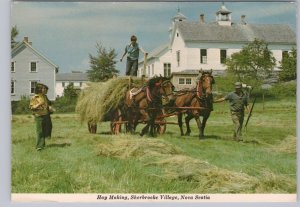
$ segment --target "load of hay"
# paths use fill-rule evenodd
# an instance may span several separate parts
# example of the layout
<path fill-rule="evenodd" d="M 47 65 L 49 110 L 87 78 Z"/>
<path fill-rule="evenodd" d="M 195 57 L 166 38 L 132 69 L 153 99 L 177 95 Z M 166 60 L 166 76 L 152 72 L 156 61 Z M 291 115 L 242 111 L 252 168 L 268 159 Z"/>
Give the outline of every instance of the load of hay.
<path fill-rule="evenodd" d="M 130 83 L 128 77 L 120 77 L 116 78 L 110 79 L 108 81 L 104 82 L 93 83 L 89 83 L 88 87 L 83 90 L 79 95 L 76 107 L 76 112 L 80 114 L 81 122 L 85 122 L 83 121 L 95 123 L 103 121 L 106 121 L 106 116 L 111 112 L 118 108 L 118 106 L 122 105 L 124 101 L 125 94 L 129 87 L 142 87 L 143 83 L 142 79 L 138 78 L 131 78 Z"/>

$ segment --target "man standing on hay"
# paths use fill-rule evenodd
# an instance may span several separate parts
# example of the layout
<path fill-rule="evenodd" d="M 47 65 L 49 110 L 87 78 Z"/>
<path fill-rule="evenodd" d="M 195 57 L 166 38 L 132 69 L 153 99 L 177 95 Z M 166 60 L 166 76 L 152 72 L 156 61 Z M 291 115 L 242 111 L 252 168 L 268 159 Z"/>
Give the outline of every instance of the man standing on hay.
<path fill-rule="evenodd" d="M 241 137 L 242 135 L 242 129 L 244 118 L 244 111 L 246 107 L 248 114 L 250 110 L 248 104 L 248 96 L 242 92 L 242 83 L 236 81 L 235 86 L 235 91 L 231 92 L 224 97 L 214 101 L 214 103 L 218 103 L 227 100 L 229 101 L 231 114 L 232 119 L 234 126 L 234 134 L 233 136 L 234 140 L 239 141 L 243 141 Z"/>
<path fill-rule="evenodd" d="M 126 74 L 128 76 L 137 76 L 138 65 L 139 53 L 140 49 L 145 55 L 149 54 L 145 52 L 142 47 L 141 48 L 137 42 L 137 37 L 133 35 L 131 37 L 131 42 L 130 44 L 126 46 L 125 51 L 121 59 L 120 58 L 121 63 L 123 59 L 126 54 L 129 54 L 127 55 Z"/>

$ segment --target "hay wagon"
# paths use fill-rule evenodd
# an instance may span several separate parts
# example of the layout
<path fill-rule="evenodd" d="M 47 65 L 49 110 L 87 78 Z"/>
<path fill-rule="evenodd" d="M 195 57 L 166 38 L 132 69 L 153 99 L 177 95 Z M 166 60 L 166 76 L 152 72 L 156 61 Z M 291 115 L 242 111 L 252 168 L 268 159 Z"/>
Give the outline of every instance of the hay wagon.
<path fill-rule="evenodd" d="M 140 87 L 144 84 L 144 80 L 139 78 L 130 78 L 126 77 L 124 78 L 120 77 L 111 79 L 106 82 L 98 83 L 92 83 L 85 89 L 81 93 L 76 106 L 76 110 L 80 115 L 81 122 L 86 121 L 88 124 L 88 131 L 91 133 L 97 133 L 97 123 L 100 122 L 110 121 L 110 130 L 112 134 L 119 134 L 122 130 L 127 132 L 127 128 L 128 120 L 122 114 L 120 109 L 122 105 L 124 105 L 122 98 L 126 90 L 132 86 L 136 87 Z M 155 121 L 155 126 L 157 134 L 161 134 L 165 133 L 168 124 L 179 124 L 176 122 L 171 122 L 166 120 L 167 117 L 175 116 L 179 113 L 184 113 L 185 110 L 192 109 L 192 107 L 161 107 L 159 114 Z M 146 123 L 145 117 L 139 117 L 138 124 L 142 124 Z M 170 110 L 168 109 L 173 109 L 173 113 L 165 112 Z"/>

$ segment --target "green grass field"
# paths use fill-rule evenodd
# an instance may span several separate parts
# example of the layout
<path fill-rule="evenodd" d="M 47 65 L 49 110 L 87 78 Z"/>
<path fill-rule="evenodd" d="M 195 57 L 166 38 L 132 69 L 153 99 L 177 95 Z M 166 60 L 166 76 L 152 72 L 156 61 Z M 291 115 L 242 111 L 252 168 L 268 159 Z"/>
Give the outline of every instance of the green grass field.
<path fill-rule="evenodd" d="M 263 103 L 257 103 L 247 129 L 244 133 L 244 142 L 236 142 L 232 140 L 232 122 L 229 114 L 228 103 L 215 104 L 213 112 L 207 124 L 205 139 L 199 140 L 195 121 L 191 120 L 192 132 L 191 137 L 181 137 L 178 125 L 168 125 L 165 134 L 152 139 L 146 136 L 141 138 L 138 133 L 133 134 L 110 135 L 109 123 L 102 123 L 98 128 L 97 134 L 89 134 L 85 123 L 81 125 L 78 114 L 52 114 L 53 136 L 51 140 L 46 140 L 47 146 L 44 151 L 38 152 L 34 149 L 36 140 L 34 118 L 29 115 L 14 115 L 12 119 L 12 193 L 296 193 L 296 100 L 266 102 L 263 110 Z M 176 118 L 167 118 L 171 121 L 176 121 Z M 141 130 L 139 125 L 137 132 Z"/>

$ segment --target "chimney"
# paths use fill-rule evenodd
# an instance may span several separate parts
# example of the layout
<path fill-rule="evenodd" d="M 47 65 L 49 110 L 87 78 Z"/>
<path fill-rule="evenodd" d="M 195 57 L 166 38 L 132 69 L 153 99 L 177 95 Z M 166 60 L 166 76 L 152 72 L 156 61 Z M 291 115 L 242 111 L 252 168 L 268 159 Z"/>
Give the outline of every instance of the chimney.
<path fill-rule="evenodd" d="M 200 17 L 200 21 L 201 23 L 205 23 L 204 16 L 204 14 L 201 14 Z"/>
<path fill-rule="evenodd" d="M 245 19 L 246 15 L 241 15 L 241 19 L 240 23 L 244 25 L 246 25 Z"/>
<path fill-rule="evenodd" d="M 29 42 L 29 38 L 28 37 L 24 37 L 24 42 L 29 43 L 27 44 L 32 45 L 32 42 Z"/>

